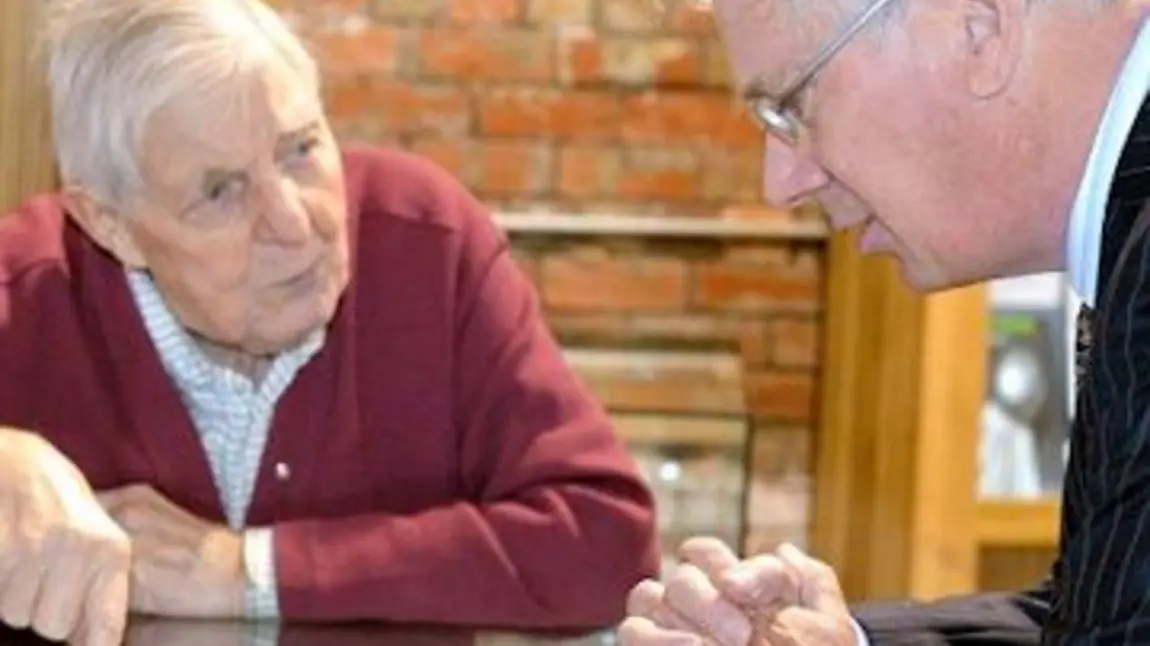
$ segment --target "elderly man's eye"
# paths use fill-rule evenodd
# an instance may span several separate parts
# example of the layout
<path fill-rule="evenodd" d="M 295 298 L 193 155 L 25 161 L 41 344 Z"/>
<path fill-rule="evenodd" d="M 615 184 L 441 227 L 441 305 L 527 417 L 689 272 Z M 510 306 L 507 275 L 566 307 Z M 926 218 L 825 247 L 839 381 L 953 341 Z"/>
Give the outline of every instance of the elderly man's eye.
<path fill-rule="evenodd" d="M 212 201 L 219 201 L 228 199 L 232 197 L 242 190 L 243 181 L 237 178 L 231 179 L 215 183 L 211 185 L 207 188 L 205 197 Z"/>
<path fill-rule="evenodd" d="M 306 157 L 312 153 L 320 144 L 320 140 L 316 137 L 310 137 L 296 142 L 291 151 L 292 157 Z"/>

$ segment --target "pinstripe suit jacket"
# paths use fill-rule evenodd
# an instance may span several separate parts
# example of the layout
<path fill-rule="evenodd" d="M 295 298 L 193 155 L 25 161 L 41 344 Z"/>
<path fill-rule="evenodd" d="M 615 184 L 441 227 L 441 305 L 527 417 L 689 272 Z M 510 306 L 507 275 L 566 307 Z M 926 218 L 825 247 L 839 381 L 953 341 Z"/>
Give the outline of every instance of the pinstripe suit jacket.
<path fill-rule="evenodd" d="M 1060 555 L 1049 580 L 1033 590 L 1011 594 L 975 595 L 925 604 L 867 604 L 854 610 L 874 646 L 947 644 L 1150 645 L 1150 307 L 1150 239 L 1133 231 L 1135 220 L 1150 216 L 1150 160 L 1123 154 L 1107 208 L 1100 265 L 1099 310 L 1080 320 L 1080 357 L 1080 383 L 1064 492 Z M 1130 141 L 1150 140 L 1150 118 L 1139 118 Z M 1133 239 L 1129 256 L 1119 263 L 1120 249 Z"/>

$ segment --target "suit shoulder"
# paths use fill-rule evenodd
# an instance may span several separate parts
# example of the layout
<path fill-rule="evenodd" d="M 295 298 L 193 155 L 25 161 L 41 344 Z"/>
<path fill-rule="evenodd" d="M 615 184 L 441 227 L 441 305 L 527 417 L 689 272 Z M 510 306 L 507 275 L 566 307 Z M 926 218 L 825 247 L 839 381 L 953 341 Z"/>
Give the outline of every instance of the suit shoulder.
<path fill-rule="evenodd" d="M 376 218 L 396 218 L 457 232 L 491 220 L 490 211 L 456 178 L 446 170 L 429 159 L 398 149 L 378 146 L 356 145 L 343 147 L 343 159 L 349 205 L 358 212 L 361 221 Z"/>

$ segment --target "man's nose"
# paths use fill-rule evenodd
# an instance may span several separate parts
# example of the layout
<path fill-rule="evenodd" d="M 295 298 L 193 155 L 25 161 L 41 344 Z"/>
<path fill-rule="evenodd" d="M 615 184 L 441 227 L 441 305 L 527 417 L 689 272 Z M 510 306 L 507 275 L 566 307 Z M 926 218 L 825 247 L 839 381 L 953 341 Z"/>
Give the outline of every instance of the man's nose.
<path fill-rule="evenodd" d="M 301 197 L 299 188 L 287 179 L 280 181 L 277 186 L 264 192 L 264 196 L 261 221 L 264 234 L 286 244 L 302 243 L 308 241 L 312 226 L 308 210 Z"/>
<path fill-rule="evenodd" d="M 771 206 L 777 208 L 786 208 L 794 206 L 812 197 L 830 182 L 830 177 L 809 154 L 794 146 L 772 137 L 766 137 L 765 163 L 763 171 L 763 192 L 765 201 Z"/>

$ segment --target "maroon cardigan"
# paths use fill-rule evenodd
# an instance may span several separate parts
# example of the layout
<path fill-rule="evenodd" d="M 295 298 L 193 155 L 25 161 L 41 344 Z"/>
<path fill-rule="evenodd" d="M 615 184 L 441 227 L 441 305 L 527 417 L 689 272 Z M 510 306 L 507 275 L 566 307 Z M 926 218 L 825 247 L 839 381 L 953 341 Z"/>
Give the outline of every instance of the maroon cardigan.
<path fill-rule="evenodd" d="M 600 406 L 569 371 L 538 309 L 534 293 L 509 254 L 507 242 L 484 207 L 443 171 L 404 153 L 364 148 L 345 152 L 353 273 L 323 349 L 305 366 L 278 405 L 248 518 L 248 526 L 273 526 L 281 609 L 286 620 L 382 620 L 545 628 L 590 627 L 614 623 L 622 617 L 628 588 L 658 568 L 652 500 Z M 120 266 L 70 223 L 55 195 L 34 198 L 0 225 L 0 391 L 0 423 L 38 431 L 76 462 L 97 490 L 144 481 L 200 517 L 222 522 L 224 515 L 196 432 L 142 325 Z M 278 481 L 271 467 L 280 461 L 291 465 L 291 480 Z"/>

